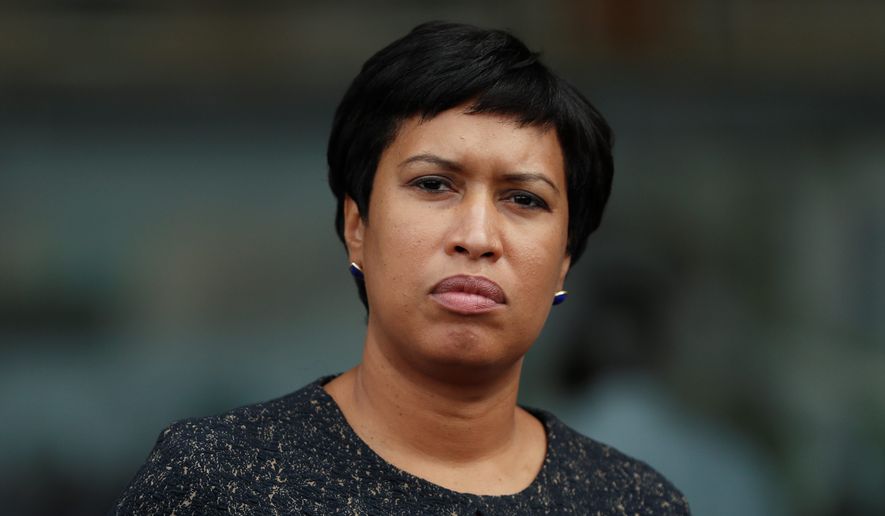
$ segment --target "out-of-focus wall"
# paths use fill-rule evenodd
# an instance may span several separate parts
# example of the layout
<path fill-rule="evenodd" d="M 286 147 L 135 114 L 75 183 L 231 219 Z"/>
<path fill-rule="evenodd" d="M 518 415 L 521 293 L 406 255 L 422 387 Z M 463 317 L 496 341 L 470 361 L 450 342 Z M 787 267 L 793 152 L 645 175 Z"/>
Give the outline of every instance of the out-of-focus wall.
<path fill-rule="evenodd" d="M 284 394 L 324 374 L 343 370 L 359 360 L 364 317 L 333 230 L 334 203 L 325 182 L 324 144 L 336 103 L 366 57 L 423 20 L 446 19 L 511 29 L 582 90 L 607 117 L 617 133 L 615 190 L 603 225 L 569 278 L 570 302 L 557 308 L 525 365 L 523 402 L 552 409 L 574 427 L 652 463 L 686 492 L 696 514 L 860 515 L 885 512 L 885 122 L 885 3 L 869 0 L 565 1 L 365 3 L 21 0 L 0 4 L 0 504 L 4 514 L 92 514 L 105 511 L 142 463 L 161 429 L 175 419 L 207 414 Z"/>

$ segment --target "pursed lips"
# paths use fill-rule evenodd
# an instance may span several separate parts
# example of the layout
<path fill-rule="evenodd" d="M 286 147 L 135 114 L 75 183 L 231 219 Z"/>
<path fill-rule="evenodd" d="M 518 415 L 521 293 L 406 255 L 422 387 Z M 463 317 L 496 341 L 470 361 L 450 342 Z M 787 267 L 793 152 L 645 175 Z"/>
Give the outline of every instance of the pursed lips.
<path fill-rule="evenodd" d="M 479 314 L 488 312 L 506 304 L 506 297 L 502 288 L 495 282 L 481 276 L 457 275 L 443 279 L 435 286 L 431 293 L 431 297 L 448 310 L 465 315 Z"/>

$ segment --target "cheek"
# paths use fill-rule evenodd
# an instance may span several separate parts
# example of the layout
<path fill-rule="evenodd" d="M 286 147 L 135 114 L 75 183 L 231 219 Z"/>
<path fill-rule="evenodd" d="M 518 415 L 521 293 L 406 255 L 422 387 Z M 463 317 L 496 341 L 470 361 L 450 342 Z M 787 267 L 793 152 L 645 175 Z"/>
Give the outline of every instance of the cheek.
<path fill-rule="evenodd" d="M 396 219 L 388 218 L 385 222 L 384 230 L 378 235 L 379 255 L 387 262 L 400 264 L 409 263 L 420 266 L 422 262 L 418 260 L 427 254 L 429 245 L 432 240 L 432 225 L 420 223 L 410 220 L 404 221 L 400 218 Z"/>
<path fill-rule="evenodd" d="M 386 300 L 398 304 L 407 303 L 413 292 L 424 288 L 422 276 L 434 247 L 435 237 L 433 232 L 437 230 L 434 224 L 415 222 L 427 219 L 413 214 L 384 210 L 383 204 L 376 212 L 370 212 L 370 229 L 366 236 L 366 259 L 372 283 Z"/>
<path fill-rule="evenodd" d="M 514 242 L 514 249 L 513 256 L 518 256 L 518 261 L 515 265 L 520 276 L 519 280 L 534 288 L 553 289 L 558 281 L 564 256 L 565 245 L 561 238 L 556 237 L 546 238 L 532 238 L 524 235 Z"/>
<path fill-rule="evenodd" d="M 554 271 L 558 271 L 558 263 L 554 263 L 553 257 L 549 253 L 537 252 L 526 257 L 526 261 L 521 271 L 519 279 L 523 296 L 527 303 L 526 310 L 536 312 L 538 308 L 546 306 L 546 300 L 552 297 L 558 281 L 558 275 Z M 546 310 L 542 310 L 538 315 L 546 318 Z"/>
<path fill-rule="evenodd" d="M 424 257 L 434 249 L 438 249 L 444 234 L 444 214 L 437 210 L 430 209 L 424 204 L 416 202 L 394 185 L 390 185 L 371 213 L 373 223 L 378 222 L 374 229 L 379 255 L 383 260 L 400 263 L 405 262 L 410 263 L 412 269 L 424 263 L 414 261 Z"/>

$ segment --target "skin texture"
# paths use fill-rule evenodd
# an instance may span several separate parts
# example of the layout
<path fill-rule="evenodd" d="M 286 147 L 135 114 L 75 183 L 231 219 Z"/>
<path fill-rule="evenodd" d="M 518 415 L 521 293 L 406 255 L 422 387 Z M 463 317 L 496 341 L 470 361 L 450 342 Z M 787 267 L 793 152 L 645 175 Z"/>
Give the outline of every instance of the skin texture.
<path fill-rule="evenodd" d="M 480 494 L 511 494 L 530 485 L 544 461 L 546 441 L 542 424 L 516 405 L 522 359 L 539 334 L 548 315 L 554 292 L 561 289 L 570 261 L 566 252 L 568 213 L 563 156 L 555 130 L 523 126 L 501 115 L 467 114 L 462 105 L 426 121 L 416 117 L 403 122 L 393 142 L 382 154 L 373 184 L 368 217 L 364 220 L 352 199 L 345 202 L 345 236 L 351 260 L 363 268 L 370 310 L 362 363 L 325 386 L 357 434 L 385 460 L 410 473 L 452 490 Z M 441 280 L 456 275 L 478 276 L 494 281 L 504 291 L 505 301 L 484 312 L 465 315 L 440 302 L 433 289 Z"/>

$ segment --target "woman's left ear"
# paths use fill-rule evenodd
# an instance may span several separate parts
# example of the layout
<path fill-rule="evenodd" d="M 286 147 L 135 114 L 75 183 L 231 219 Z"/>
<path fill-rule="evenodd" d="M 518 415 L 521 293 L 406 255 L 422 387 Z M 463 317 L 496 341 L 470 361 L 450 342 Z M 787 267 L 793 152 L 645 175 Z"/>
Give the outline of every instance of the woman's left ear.
<path fill-rule="evenodd" d="M 349 196 L 346 195 L 343 208 L 344 220 L 344 235 L 350 261 L 362 264 L 362 251 L 365 228 L 365 225 L 356 202 Z"/>
<path fill-rule="evenodd" d="M 566 254 L 564 258 L 561 267 L 557 291 L 558 290 L 560 291 L 564 289 L 564 283 L 565 279 L 570 267 L 570 261 L 571 263 L 570 255 Z"/>

